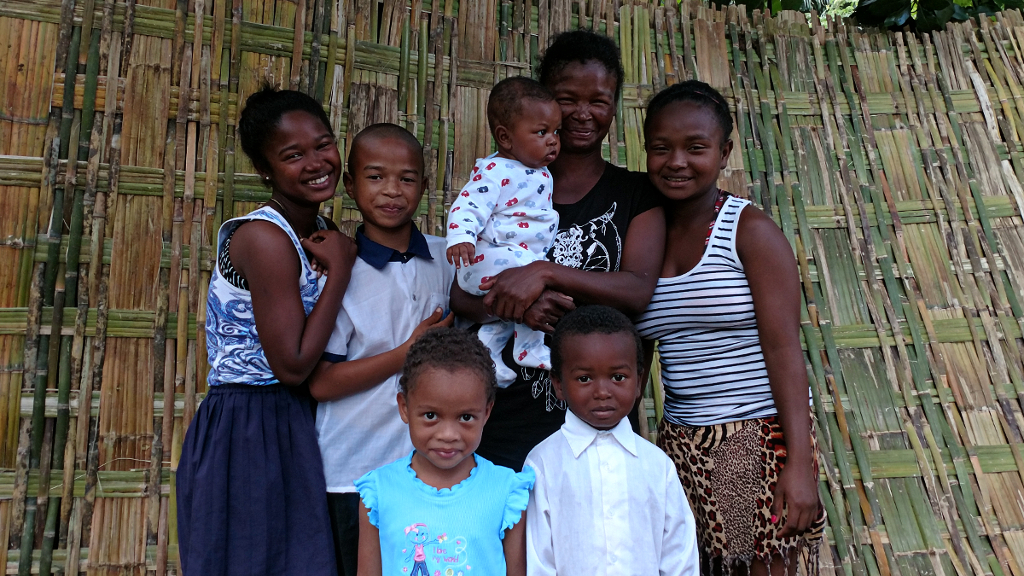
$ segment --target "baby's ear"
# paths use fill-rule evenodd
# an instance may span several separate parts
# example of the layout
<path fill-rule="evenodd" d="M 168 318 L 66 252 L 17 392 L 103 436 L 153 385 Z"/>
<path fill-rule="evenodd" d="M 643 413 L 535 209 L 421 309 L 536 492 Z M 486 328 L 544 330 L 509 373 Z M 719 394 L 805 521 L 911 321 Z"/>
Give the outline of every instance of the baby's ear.
<path fill-rule="evenodd" d="M 504 148 L 509 148 L 511 145 L 511 136 L 509 131 L 504 125 L 499 125 L 495 128 L 493 136 L 499 147 Z"/>

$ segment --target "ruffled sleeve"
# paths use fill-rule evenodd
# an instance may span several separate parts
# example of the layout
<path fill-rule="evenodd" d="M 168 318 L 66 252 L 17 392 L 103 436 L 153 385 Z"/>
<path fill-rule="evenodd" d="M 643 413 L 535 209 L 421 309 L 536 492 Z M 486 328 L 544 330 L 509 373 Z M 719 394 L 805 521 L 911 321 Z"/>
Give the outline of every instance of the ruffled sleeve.
<path fill-rule="evenodd" d="M 520 520 L 529 502 L 530 491 L 534 485 L 536 477 L 533 469 L 525 465 L 521 473 L 514 473 L 509 485 L 509 490 L 504 509 L 500 536 L 503 540 L 506 531 L 516 525 Z"/>
<path fill-rule="evenodd" d="M 377 483 L 377 470 L 373 470 L 365 474 L 354 482 L 354 485 L 359 494 L 363 504 L 368 509 L 368 521 L 375 527 L 379 528 L 378 511 L 377 500 L 378 496 Z"/>

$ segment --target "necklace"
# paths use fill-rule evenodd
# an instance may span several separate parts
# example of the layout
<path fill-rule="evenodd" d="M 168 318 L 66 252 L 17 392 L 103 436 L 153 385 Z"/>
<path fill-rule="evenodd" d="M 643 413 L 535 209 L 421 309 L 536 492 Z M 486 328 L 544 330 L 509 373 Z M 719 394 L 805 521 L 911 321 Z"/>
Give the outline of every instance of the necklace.
<path fill-rule="evenodd" d="M 285 215 L 284 208 L 282 204 L 279 201 L 272 197 L 271 196 L 268 202 L 268 203 L 273 202 L 276 206 L 275 210 L 277 211 L 283 216 Z"/>
<path fill-rule="evenodd" d="M 718 215 L 725 201 L 728 196 L 728 192 L 719 189 L 714 207 L 714 213 L 713 218 L 708 228 L 704 243 L 705 249 L 709 244 Z"/>

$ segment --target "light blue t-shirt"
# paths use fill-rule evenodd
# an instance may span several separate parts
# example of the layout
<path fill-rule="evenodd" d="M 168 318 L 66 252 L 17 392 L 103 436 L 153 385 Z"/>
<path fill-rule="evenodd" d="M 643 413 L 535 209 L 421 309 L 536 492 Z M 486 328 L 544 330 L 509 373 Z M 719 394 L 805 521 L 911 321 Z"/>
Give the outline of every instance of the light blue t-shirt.
<path fill-rule="evenodd" d="M 527 467 L 520 473 L 494 464 L 482 457 L 474 455 L 476 465 L 467 479 L 449 489 L 436 489 L 420 481 L 411 467 L 412 452 L 404 458 L 363 475 L 355 483 L 363 503 L 369 511 L 369 522 L 379 529 L 383 573 L 413 576 L 505 576 L 506 567 L 502 542 L 505 532 L 519 521 L 527 505 L 535 477 L 533 470 Z"/>

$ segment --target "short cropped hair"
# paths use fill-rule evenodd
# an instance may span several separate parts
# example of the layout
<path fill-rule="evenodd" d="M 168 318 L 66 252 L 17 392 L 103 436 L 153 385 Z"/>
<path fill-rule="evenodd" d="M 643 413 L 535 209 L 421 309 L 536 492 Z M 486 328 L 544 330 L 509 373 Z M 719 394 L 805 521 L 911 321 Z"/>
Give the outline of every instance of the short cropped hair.
<path fill-rule="evenodd" d="M 551 371 L 556 377 L 561 377 L 563 362 L 562 350 L 566 337 L 594 334 L 626 334 L 634 340 L 636 348 L 636 359 L 638 373 L 644 369 L 643 364 L 644 355 L 641 337 L 633 323 L 625 314 L 611 307 L 602 305 L 587 305 L 576 309 L 563 316 L 556 325 L 551 344 L 550 357 L 552 366 Z"/>
<path fill-rule="evenodd" d="M 507 78 L 499 82 L 491 89 L 487 109 L 488 121 L 492 135 L 498 126 L 511 127 L 523 112 L 523 101 L 529 99 L 545 102 L 554 102 L 554 97 L 551 91 L 539 82 L 527 77 L 516 76 Z"/>
<path fill-rule="evenodd" d="M 440 327 L 428 330 L 411 346 L 406 358 L 399 384 L 402 393 L 407 396 L 414 389 L 423 373 L 429 369 L 436 369 L 451 373 L 462 369 L 475 372 L 486 392 L 488 403 L 494 399 L 497 386 L 494 365 L 488 350 L 475 334 L 456 328 Z"/>
<path fill-rule="evenodd" d="M 691 102 L 709 108 L 713 113 L 723 133 L 723 143 L 730 139 L 733 129 L 733 121 L 731 113 L 725 98 L 720 92 L 706 83 L 696 80 L 688 80 L 670 86 L 657 93 L 648 104 L 644 126 L 645 139 L 648 134 L 656 115 L 669 105 L 676 102 Z"/>
<path fill-rule="evenodd" d="M 353 164 L 356 152 L 365 141 L 377 138 L 395 138 L 405 143 L 411 148 L 417 151 L 417 155 L 420 159 L 420 167 L 421 177 L 425 177 L 424 172 L 425 168 L 422 151 L 422 144 L 412 133 L 403 127 L 390 123 L 378 123 L 366 127 L 355 136 L 350 147 L 347 167 L 350 174 L 354 174 L 357 168 Z"/>
<path fill-rule="evenodd" d="M 306 93 L 290 90 L 278 90 L 268 83 L 264 83 L 259 91 L 255 92 L 248 97 L 244 108 L 241 113 L 238 124 L 238 134 L 242 149 L 249 158 L 254 166 L 260 169 L 266 169 L 268 165 L 264 152 L 264 147 L 268 139 L 273 135 L 283 115 L 293 111 L 304 111 L 319 119 L 331 135 L 335 135 L 329 119 L 322 106 Z"/>
<path fill-rule="evenodd" d="M 611 38 L 591 31 L 581 29 L 561 33 L 555 37 L 545 52 L 539 66 L 538 80 L 548 87 L 568 65 L 574 63 L 585 64 L 590 61 L 595 61 L 601 64 L 616 81 L 615 96 L 619 97 L 624 81 L 624 73 L 619 48 Z"/>

